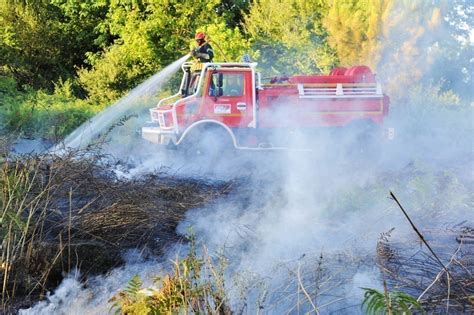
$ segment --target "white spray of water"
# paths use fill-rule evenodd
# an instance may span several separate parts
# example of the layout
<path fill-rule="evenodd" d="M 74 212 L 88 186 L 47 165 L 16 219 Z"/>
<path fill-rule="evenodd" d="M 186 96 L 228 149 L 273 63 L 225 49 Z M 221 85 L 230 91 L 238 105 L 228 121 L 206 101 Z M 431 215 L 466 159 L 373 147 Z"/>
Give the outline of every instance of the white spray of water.
<path fill-rule="evenodd" d="M 174 74 L 180 67 L 190 56 L 185 55 L 148 79 L 139 85 L 115 103 L 82 125 L 73 132 L 65 139 L 64 144 L 65 148 L 79 148 L 87 146 L 95 139 L 106 132 L 113 124 L 118 122 L 122 117 L 145 107 L 151 107 L 147 100 L 155 96 L 157 92 L 172 74 Z"/>

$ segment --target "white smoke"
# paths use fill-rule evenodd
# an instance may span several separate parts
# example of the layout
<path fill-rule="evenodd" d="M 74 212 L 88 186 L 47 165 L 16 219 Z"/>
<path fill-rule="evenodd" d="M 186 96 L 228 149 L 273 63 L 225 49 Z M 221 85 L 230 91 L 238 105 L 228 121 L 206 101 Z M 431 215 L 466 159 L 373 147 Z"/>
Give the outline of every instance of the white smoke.
<path fill-rule="evenodd" d="M 395 25 L 387 25 L 387 42 L 378 71 L 387 86 L 399 94 L 392 97 L 396 102 L 385 125 L 395 128 L 396 140 L 382 145 L 369 155 L 358 153 L 357 142 L 352 135 L 316 137 L 295 133 L 290 141 L 292 146 L 312 149 L 312 153 L 289 151 L 276 157 L 272 155 L 253 156 L 254 167 L 250 170 L 236 169 L 230 165 L 228 169 L 237 173 L 253 172 L 253 182 L 248 183 L 253 192 L 242 201 L 226 200 L 211 207 L 191 211 L 180 227 L 182 233 L 191 225 L 203 243 L 215 250 L 223 248 L 230 261 L 228 278 L 248 273 L 266 280 L 267 301 L 257 303 L 256 290 L 247 292 L 253 299 L 254 305 L 246 305 L 247 313 L 257 313 L 260 307 L 270 312 L 282 313 L 293 312 L 298 300 L 304 298 L 302 293 L 282 302 L 277 292 L 286 284 L 295 282 L 297 269 L 306 261 L 309 269 L 315 267 L 320 253 L 327 257 L 325 266 L 333 276 L 333 282 L 327 283 L 326 293 L 318 297 L 320 305 L 328 305 L 323 311 L 339 311 L 345 313 L 359 313 L 363 292 L 358 286 L 380 288 L 381 280 L 375 265 L 375 248 L 380 234 L 394 228 L 393 236 L 403 239 L 416 237 L 395 203 L 387 197 L 392 189 L 421 228 L 440 229 L 465 221 L 467 225 L 474 225 L 472 183 L 474 177 L 473 108 L 460 105 L 456 98 L 437 89 L 424 74 L 429 73 L 436 59 L 443 57 L 436 48 L 446 34 L 445 24 L 438 15 L 440 11 L 432 8 L 426 12 L 422 3 L 417 11 L 413 4 L 399 5 L 393 11 Z M 301 311 L 311 311 L 309 301 L 305 301 Z M 240 293 L 233 296 L 234 306 L 239 304 Z M 296 292 L 299 287 L 294 285 L 291 292 Z M 345 282 L 339 286 L 335 285 L 339 280 Z M 420 86 L 413 86 L 413 81 L 419 82 Z M 289 113 L 278 113 L 284 118 Z M 305 283 L 312 281 L 310 276 Z"/>
<path fill-rule="evenodd" d="M 135 251 L 129 251 L 125 255 L 126 264 L 122 267 L 114 269 L 104 276 L 98 276 L 89 278 L 86 282 L 80 281 L 80 273 L 76 272 L 67 276 L 53 294 L 49 294 L 45 300 L 38 303 L 32 308 L 24 310 L 20 310 L 19 314 L 26 315 L 33 315 L 68 314 L 81 315 L 85 314 L 92 315 L 98 315 L 114 313 L 110 299 L 117 294 L 119 290 L 125 288 L 133 276 L 136 275 L 145 280 L 144 285 L 151 285 L 151 279 L 164 271 L 161 266 L 157 261 L 142 259 L 139 253 Z"/>

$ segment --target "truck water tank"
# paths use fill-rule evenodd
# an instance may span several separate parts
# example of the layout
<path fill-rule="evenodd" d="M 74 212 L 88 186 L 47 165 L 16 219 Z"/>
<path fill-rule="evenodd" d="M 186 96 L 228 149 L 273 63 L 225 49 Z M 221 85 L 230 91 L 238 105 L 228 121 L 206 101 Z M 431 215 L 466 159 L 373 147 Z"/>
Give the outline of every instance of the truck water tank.
<path fill-rule="evenodd" d="M 347 69 L 348 68 L 342 67 L 337 67 L 332 69 L 329 75 L 333 76 L 340 75 L 345 75 L 345 73 Z"/>
<path fill-rule="evenodd" d="M 349 76 L 353 76 L 356 80 L 358 82 L 365 82 L 374 83 L 375 81 L 375 75 L 374 75 L 369 67 L 364 65 L 358 65 L 360 66 L 355 66 L 351 67 L 345 71 L 344 75 Z"/>

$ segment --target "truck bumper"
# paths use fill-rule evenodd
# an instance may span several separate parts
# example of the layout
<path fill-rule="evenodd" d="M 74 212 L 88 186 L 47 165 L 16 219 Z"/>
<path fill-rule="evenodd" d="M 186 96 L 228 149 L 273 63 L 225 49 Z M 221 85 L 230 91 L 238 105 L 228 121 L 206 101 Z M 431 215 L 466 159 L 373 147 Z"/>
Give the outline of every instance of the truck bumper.
<path fill-rule="evenodd" d="M 141 132 L 141 134 L 142 138 L 150 142 L 157 144 L 163 145 L 167 145 L 171 143 L 176 145 L 177 138 L 176 133 L 175 135 L 174 131 L 164 130 L 159 127 L 142 127 Z"/>

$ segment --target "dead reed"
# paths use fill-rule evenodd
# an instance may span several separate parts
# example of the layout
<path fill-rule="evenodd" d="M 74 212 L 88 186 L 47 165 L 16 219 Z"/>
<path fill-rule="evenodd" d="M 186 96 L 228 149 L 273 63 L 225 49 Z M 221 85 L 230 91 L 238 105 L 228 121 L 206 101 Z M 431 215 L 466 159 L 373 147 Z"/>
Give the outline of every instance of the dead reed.
<path fill-rule="evenodd" d="M 113 170 L 120 166 L 103 156 L 85 151 L 74 151 L 59 156 L 54 155 L 7 157 L 0 162 L 0 221 L 0 233 L 2 238 L 0 274 L 2 281 L 2 309 L 7 310 L 14 306 L 29 306 L 29 298 L 36 300 L 60 283 L 64 274 L 79 267 L 84 275 L 100 273 L 122 263 L 122 252 L 128 248 L 136 248 L 159 254 L 169 243 L 178 240 L 175 228 L 188 209 L 198 207 L 221 195 L 228 192 L 232 183 L 222 182 L 209 182 L 201 179 L 179 178 L 160 172 L 135 179 L 118 178 Z"/>
<path fill-rule="evenodd" d="M 430 239 L 434 251 L 444 263 L 445 268 L 442 267 L 427 248 L 414 240 L 392 241 L 389 235 L 385 235 L 379 240 L 377 248 L 378 264 L 389 286 L 393 289 L 404 291 L 416 297 L 423 307 L 424 311 L 431 313 L 474 313 L 474 244 L 472 240 L 474 236 L 473 230 L 466 226 L 458 226 L 442 230 L 436 229 L 430 230 L 424 229 L 425 238 Z"/>

